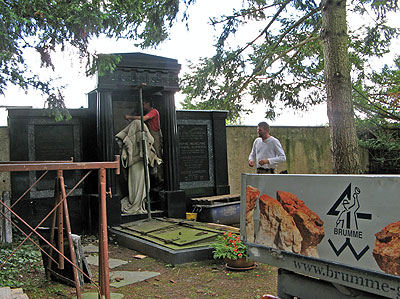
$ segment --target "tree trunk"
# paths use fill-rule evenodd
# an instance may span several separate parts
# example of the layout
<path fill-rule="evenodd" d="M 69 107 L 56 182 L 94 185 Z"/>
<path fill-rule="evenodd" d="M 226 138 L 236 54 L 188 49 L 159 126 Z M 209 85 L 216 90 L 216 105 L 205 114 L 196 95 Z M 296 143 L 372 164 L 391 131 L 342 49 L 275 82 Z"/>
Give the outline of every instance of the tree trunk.
<path fill-rule="evenodd" d="M 323 47 L 325 67 L 325 81 L 327 93 L 327 109 L 330 128 L 331 148 L 333 163 L 333 169 L 335 173 L 346 173 L 351 174 L 360 173 L 361 168 L 360 165 L 358 141 L 355 128 L 354 119 L 354 114 L 352 98 L 352 89 L 350 73 L 351 69 L 348 52 L 348 41 L 346 17 L 346 0 L 322 0 L 322 25 L 321 36 Z"/>

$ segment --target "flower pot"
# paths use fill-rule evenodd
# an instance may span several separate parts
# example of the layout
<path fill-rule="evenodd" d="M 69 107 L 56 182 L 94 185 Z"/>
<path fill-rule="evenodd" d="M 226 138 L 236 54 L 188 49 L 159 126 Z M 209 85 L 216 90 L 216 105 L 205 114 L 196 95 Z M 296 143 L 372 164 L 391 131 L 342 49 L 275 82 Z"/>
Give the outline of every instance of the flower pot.
<path fill-rule="evenodd" d="M 248 260 L 245 259 L 247 258 L 240 258 L 236 260 L 225 258 L 226 264 L 226 268 L 232 270 L 241 271 L 253 269 L 255 266 L 254 261 Z"/>

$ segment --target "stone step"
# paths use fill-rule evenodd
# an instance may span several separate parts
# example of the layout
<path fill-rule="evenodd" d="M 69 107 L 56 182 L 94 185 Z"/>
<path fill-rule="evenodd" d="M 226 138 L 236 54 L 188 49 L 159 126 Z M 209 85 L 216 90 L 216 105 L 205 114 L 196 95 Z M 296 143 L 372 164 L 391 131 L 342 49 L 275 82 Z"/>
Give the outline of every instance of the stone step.
<path fill-rule="evenodd" d="M 1 287 L 0 290 L 0 298 L 3 299 L 29 299 L 29 297 L 25 294 L 24 293 L 22 288 L 11 289 L 10 287 Z"/>

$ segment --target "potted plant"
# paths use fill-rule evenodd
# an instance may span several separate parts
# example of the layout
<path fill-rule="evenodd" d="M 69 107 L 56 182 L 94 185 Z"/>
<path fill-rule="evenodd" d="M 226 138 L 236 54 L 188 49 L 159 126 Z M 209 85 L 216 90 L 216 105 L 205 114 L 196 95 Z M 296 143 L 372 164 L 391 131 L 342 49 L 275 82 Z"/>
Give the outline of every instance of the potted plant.
<path fill-rule="evenodd" d="M 216 259 L 221 258 L 225 258 L 227 268 L 235 269 L 250 269 L 254 267 L 254 261 L 249 260 L 247 252 L 247 246 L 241 241 L 240 236 L 232 232 L 226 232 L 222 235 L 219 235 L 216 240 L 212 245 L 214 247 L 213 256 Z"/>

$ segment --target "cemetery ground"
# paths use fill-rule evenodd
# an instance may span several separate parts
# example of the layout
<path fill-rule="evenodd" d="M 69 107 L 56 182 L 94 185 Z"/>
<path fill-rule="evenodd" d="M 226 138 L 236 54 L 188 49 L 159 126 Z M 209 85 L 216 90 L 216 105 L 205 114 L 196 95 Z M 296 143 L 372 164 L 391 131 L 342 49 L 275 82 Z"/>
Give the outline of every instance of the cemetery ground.
<path fill-rule="evenodd" d="M 160 274 L 153 277 L 117 288 L 111 286 L 111 293 L 123 294 L 127 298 L 172 298 L 176 299 L 195 298 L 260 298 L 265 294 L 276 295 L 277 283 L 277 268 L 257 262 L 256 267 L 248 271 L 230 271 L 225 268 L 225 263 L 221 260 L 212 260 L 182 264 L 173 266 L 149 257 L 140 258 L 134 257 L 141 253 L 115 244 L 110 239 L 109 246 L 109 258 L 123 261 L 124 263 L 110 270 L 110 275 L 114 271 L 150 272 Z M 15 288 L 23 288 L 25 293 L 31 298 L 73 298 L 77 295 L 75 288 L 70 286 L 46 279 L 40 251 L 30 244 L 22 246 L 6 267 L 1 270 L 0 279 L 0 286 L 11 286 Z M 97 238 L 91 236 L 82 238 L 82 246 L 97 247 Z M 93 293 L 98 291 L 94 284 L 85 283 L 82 289 L 82 293 Z M 98 281 L 98 266 L 90 265 L 93 280 Z M 0 246 L 0 261 L 12 247 Z M 117 275 L 112 278 L 111 282 L 123 282 L 124 278 Z M 97 257 L 97 253 L 93 252 L 89 255 Z"/>

